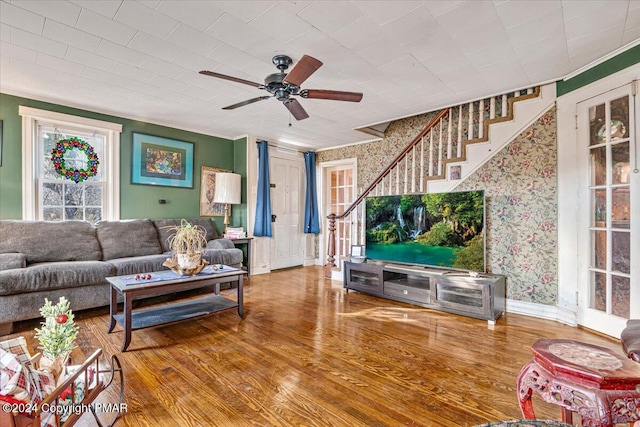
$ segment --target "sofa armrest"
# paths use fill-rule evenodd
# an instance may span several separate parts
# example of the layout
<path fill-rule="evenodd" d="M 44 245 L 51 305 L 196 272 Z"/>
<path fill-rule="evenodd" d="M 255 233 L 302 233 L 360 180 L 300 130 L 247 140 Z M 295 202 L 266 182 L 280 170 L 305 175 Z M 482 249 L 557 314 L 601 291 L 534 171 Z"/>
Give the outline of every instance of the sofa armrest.
<path fill-rule="evenodd" d="M 19 253 L 2 253 L 0 256 L 0 271 L 13 269 L 24 268 L 26 267 L 26 258 L 25 254 Z"/>
<path fill-rule="evenodd" d="M 218 238 L 220 239 L 210 240 L 207 245 L 207 248 L 212 249 L 231 249 L 235 248 L 235 247 L 234 243 L 230 240 L 225 238 Z"/>

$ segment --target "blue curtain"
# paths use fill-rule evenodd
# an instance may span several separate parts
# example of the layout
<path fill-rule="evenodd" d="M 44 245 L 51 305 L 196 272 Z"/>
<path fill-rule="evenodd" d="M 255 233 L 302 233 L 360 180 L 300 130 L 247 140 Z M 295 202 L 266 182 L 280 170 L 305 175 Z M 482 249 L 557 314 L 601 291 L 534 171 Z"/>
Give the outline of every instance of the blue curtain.
<path fill-rule="evenodd" d="M 316 157 L 315 152 L 305 152 L 304 155 L 306 175 L 305 217 L 304 220 L 304 233 L 318 234 L 320 232 L 316 180 Z"/>
<path fill-rule="evenodd" d="M 271 214 L 270 189 L 269 167 L 268 150 L 268 144 L 265 140 L 258 142 L 258 161 L 259 159 L 258 172 L 257 199 L 256 208 L 256 215 L 254 227 L 254 236 L 267 237 L 272 237 Z"/>

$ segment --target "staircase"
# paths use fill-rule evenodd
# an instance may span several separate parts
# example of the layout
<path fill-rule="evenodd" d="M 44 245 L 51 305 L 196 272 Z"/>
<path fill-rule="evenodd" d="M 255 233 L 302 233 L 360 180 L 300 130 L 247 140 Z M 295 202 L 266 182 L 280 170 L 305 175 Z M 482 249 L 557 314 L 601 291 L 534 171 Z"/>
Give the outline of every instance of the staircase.
<path fill-rule="evenodd" d="M 519 90 L 443 109 L 406 147 L 362 193 L 350 207 L 340 214 L 331 213 L 328 218 L 327 262 L 325 266 L 325 276 L 339 278 L 340 273 L 335 264 L 336 249 L 335 244 L 337 237 L 341 242 L 345 236 L 336 236 L 336 222 L 346 222 L 351 227 L 340 227 L 346 235 L 350 236 L 350 245 L 364 244 L 365 222 L 365 200 L 366 196 L 397 195 L 416 193 L 449 191 L 489 159 L 550 107 L 555 100 L 555 85 L 547 85 Z"/>

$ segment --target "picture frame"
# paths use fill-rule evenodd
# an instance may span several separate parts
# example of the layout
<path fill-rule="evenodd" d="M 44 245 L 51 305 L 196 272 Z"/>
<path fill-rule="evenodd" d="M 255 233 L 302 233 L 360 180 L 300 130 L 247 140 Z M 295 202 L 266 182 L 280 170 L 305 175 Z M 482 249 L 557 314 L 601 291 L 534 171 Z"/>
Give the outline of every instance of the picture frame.
<path fill-rule="evenodd" d="M 450 166 L 450 180 L 460 180 L 461 178 L 461 167 L 460 165 Z"/>
<path fill-rule="evenodd" d="M 215 174 L 219 172 L 231 172 L 231 170 L 216 167 L 202 166 L 201 169 L 200 204 L 200 216 L 224 216 L 225 214 L 224 210 L 225 206 L 223 203 L 215 203 L 213 202 L 215 191 Z"/>
<path fill-rule="evenodd" d="M 2 165 L 2 148 L 3 130 L 3 122 L 4 121 L 0 120 L 0 168 Z"/>
<path fill-rule="evenodd" d="M 194 143 L 134 132 L 132 140 L 132 168 L 131 183 L 135 184 L 187 188 L 194 188 L 193 176 L 194 162 Z"/>

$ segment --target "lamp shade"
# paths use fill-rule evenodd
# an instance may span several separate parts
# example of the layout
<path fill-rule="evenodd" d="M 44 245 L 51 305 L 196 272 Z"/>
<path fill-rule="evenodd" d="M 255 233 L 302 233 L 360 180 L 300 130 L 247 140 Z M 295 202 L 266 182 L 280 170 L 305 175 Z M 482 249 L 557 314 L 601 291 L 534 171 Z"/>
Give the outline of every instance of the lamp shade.
<path fill-rule="evenodd" d="M 214 203 L 235 204 L 240 204 L 241 200 L 241 175 L 233 173 L 215 173 L 215 184 Z"/>

